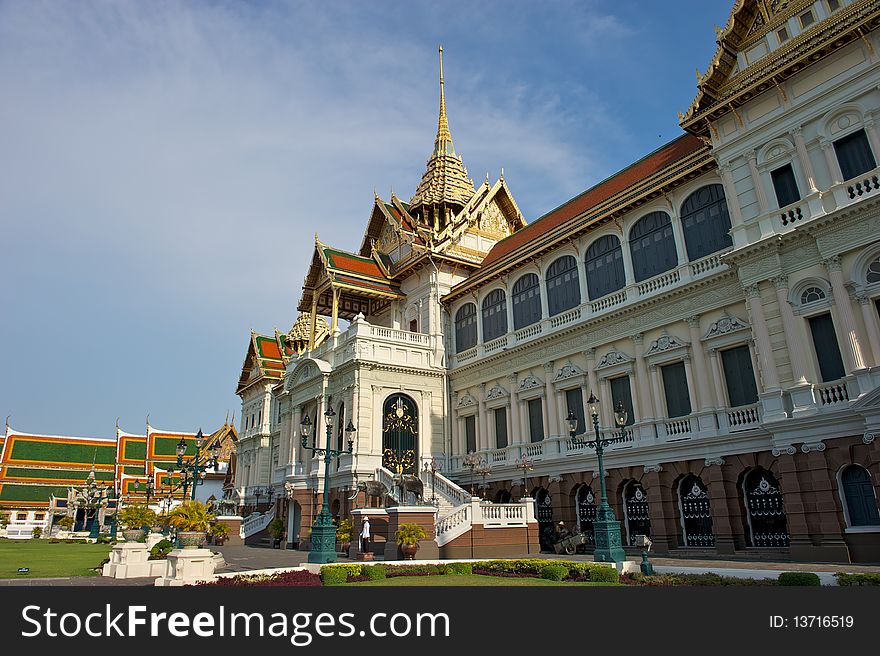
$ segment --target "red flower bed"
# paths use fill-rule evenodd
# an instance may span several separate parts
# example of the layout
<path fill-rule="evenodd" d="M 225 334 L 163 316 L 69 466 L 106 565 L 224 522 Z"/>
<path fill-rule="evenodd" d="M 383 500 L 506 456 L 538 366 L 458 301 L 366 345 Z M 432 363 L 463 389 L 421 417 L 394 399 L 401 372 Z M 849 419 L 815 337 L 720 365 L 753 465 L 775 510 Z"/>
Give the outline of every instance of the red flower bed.
<path fill-rule="evenodd" d="M 268 575 L 250 575 L 244 574 L 233 577 L 222 577 L 211 583 L 205 583 L 200 585 L 221 587 L 290 586 L 321 586 L 322 584 L 320 576 L 304 570 L 297 570 Z"/>

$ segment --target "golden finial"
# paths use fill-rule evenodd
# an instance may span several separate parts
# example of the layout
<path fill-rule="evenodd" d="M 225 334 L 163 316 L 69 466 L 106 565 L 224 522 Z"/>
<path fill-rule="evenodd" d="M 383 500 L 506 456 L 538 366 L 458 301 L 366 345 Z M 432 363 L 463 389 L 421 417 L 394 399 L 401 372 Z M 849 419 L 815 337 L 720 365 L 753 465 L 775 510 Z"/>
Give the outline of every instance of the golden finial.
<path fill-rule="evenodd" d="M 720 27 L 716 24 L 715 26 L 714 24 L 714 30 L 717 37 L 721 37 L 720 36 L 722 32 L 722 28 Z"/>
<path fill-rule="evenodd" d="M 439 50 L 440 91 L 440 106 L 437 136 L 435 142 L 435 154 L 455 154 L 452 145 L 452 139 L 448 124 L 445 101 L 443 66 L 443 49 L 441 44 Z"/>
<path fill-rule="evenodd" d="M 700 83 L 702 80 L 702 75 L 699 70 L 699 68 L 696 68 L 696 78 L 698 83 Z"/>

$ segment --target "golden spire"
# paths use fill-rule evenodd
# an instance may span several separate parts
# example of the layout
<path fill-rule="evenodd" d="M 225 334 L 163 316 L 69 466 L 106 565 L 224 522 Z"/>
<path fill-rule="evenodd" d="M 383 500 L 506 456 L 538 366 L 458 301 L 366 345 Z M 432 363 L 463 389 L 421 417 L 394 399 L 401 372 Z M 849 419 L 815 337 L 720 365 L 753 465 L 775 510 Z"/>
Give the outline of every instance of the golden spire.
<path fill-rule="evenodd" d="M 454 154 L 451 134 L 449 128 L 446 110 L 444 90 L 443 63 L 443 50 L 442 45 L 439 48 L 440 93 L 440 103 L 438 129 L 435 145 L 434 154 Z"/>

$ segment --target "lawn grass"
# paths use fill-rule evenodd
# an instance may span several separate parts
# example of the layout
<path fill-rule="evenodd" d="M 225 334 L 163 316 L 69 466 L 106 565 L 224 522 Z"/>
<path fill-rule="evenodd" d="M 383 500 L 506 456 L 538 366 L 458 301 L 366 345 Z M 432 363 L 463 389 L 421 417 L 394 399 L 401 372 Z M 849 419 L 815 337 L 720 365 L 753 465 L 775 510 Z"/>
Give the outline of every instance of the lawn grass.
<path fill-rule="evenodd" d="M 70 543 L 51 543 L 46 540 L 5 540 L 0 540 L 0 578 L 49 578 L 83 576 L 93 576 L 99 574 L 95 570 L 109 554 L 110 544 Z M 19 575 L 17 570 L 21 567 L 28 567 L 31 571 L 26 575 Z"/>
<path fill-rule="evenodd" d="M 552 586 L 599 586 L 618 585 L 613 583 L 569 582 L 562 582 L 536 578 L 501 577 L 481 575 L 443 575 L 439 576 L 401 576 L 383 579 L 353 583 L 339 584 L 347 586 L 402 586 L 406 587 L 425 586 L 459 587 L 466 586 L 476 586 L 481 587 L 490 586 L 513 587 Z"/>

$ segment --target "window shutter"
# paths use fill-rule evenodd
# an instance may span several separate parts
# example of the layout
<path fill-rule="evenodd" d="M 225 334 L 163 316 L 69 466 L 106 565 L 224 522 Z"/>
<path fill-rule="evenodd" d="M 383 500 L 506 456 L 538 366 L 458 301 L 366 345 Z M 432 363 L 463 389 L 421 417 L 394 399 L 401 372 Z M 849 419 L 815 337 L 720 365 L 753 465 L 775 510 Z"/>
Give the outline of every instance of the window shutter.
<path fill-rule="evenodd" d="M 663 366 L 661 368 L 664 385 L 667 408 L 667 416 L 671 418 L 689 415 L 691 411 L 691 407 L 684 363 L 680 362 Z"/>
<path fill-rule="evenodd" d="M 730 407 L 736 407 L 756 403 L 758 399 L 755 378 L 750 354 L 748 346 L 745 345 L 731 349 L 722 351 L 721 354 Z"/>
<path fill-rule="evenodd" d="M 630 382 L 629 376 L 622 376 L 610 380 L 612 399 L 612 405 L 615 409 L 620 401 L 628 414 L 626 425 L 631 425 L 635 423 L 635 419 L 632 402 Z"/>
<path fill-rule="evenodd" d="M 845 370 L 838 344 L 832 318 L 830 312 L 819 316 L 808 318 L 815 350 L 819 365 L 820 373 L 824 382 L 837 380 L 845 376 Z"/>
<path fill-rule="evenodd" d="M 530 442 L 541 442 L 544 438 L 542 403 L 541 399 L 532 399 L 528 401 L 528 408 L 530 432 Z"/>
<path fill-rule="evenodd" d="M 496 448 L 500 449 L 508 446 L 507 421 L 507 408 L 500 408 L 495 410 L 494 411 L 495 432 L 496 444 Z"/>

